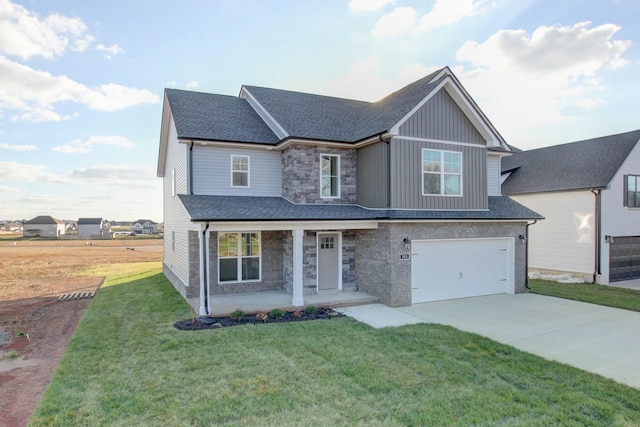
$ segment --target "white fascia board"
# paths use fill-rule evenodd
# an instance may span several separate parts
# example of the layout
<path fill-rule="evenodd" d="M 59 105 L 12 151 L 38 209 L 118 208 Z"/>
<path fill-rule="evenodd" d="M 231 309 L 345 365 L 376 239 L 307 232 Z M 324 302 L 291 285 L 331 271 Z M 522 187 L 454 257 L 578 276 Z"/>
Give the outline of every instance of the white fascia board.
<path fill-rule="evenodd" d="M 281 139 L 288 137 L 289 135 L 285 130 L 275 119 L 257 100 L 247 89 L 245 86 L 242 86 L 240 94 L 240 98 L 249 99 L 252 101 L 248 103 L 255 109 L 257 108 L 256 113 L 260 116 L 276 135 Z M 273 128 L 271 125 L 272 122 Z"/>
<path fill-rule="evenodd" d="M 166 157 L 168 145 L 168 139 L 169 131 L 173 118 L 170 106 L 166 94 L 163 103 L 163 108 L 161 126 L 161 131 L 159 144 L 159 148 L 157 170 L 157 177 L 164 177 L 166 164 Z"/>
<path fill-rule="evenodd" d="M 377 221 L 293 221 L 289 222 L 271 221 L 223 222 L 210 222 L 209 223 L 210 230 L 222 232 L 231 231 L 243 232 L 244 231 L 273 231 L 301 229 L 306 230 L 338 230 L 361 229 L 377 229 L 378 225 Z"/>

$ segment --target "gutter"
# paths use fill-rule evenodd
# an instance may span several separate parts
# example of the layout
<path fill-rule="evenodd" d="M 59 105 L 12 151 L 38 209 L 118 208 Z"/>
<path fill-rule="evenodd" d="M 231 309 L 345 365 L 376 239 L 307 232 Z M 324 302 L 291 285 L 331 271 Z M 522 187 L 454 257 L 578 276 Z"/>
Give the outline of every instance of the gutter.
<path fill-rule="evenodd" d="M 528 261 L 529 253 L 529 227 L 532 225 L 536 224 L 538 220 L 533 220 L 532 224 L 528 222 L 526 226 L 525 239 L 526 239 L 525 248 L 525 285 L 526 289 L 530 290 L 531 289 L 529 285 L 528 267 L 529 265 Z"/>
<path fill-rule="evenodd" d="M 597 278 L 601 273 L 601 190 L 599 189 L 596 190 L 592 189 L 591 190 L 595 197 L 595 227 L 594 250 L 594 271 L 592 280 L 592 284 L 597 282 Z"/>

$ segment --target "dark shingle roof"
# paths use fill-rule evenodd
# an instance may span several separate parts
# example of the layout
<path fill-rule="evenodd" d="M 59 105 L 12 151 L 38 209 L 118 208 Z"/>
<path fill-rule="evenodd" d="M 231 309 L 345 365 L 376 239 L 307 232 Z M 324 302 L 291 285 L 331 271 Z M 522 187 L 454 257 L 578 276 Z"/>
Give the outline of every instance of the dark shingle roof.
<path fill-rule="evenodd" d="M 474 211 L 439 211 L 417 210 L 371 209 L 355 205 L 305 204 L 294 204 L 280 197 L 228 196 L 196 195 L 179 195 L 179 198 L 193 221 L 284 221 L 325 220 L 329 221 L 342 220 L 414 220 L 422 219 L 441 220 L 466 219 L 472 220 L 513 219 L 527 220 L 542 219 L 540 215 L 506 197 L 489 197 L 489 209 Z"/>
<path fill-rule="evenodd" d="M 247 102 L 246 100 L 236 97 L 173 89 L 164 89 L 175 122 L 178 138 L 226 141 L 248 142 L 268 144 L 274 144 L 279 141 L 276 136 Z"/>
<path fill-rule="evenodd" d="M 251 86 L 243 86 L 269 113 L 284 129 L 291 137 L 346 142 L 354 142 L 387 131 L 401 119 L 436 87 L 440 81 L 430 82 L 441 70 L 437 71 L 375 102 L 367 102 L 291 91 Z"/>
<path fill-rule="evenodd" d="M 38 216 L 26 222 L 25 224 L 62 224 L 65 222 L 56 219 L 50 216 Z"/>
<path fill-rule="evenodd" d="M 521 152 L 502 159 L 502 173 L 512 172 L 502 185 L 502 193 L 508 195 L 554 191 L 602 188 L 606 187 L 634 147 L 640 139 L 640 130 L 635 131 Z"/>
<path fill-rule="evenodd" d="M 77 224 L 78 225 L 93 225 L 98 224 L 99 226 L 102 222 L 102 218 L 79 218 Z"/>

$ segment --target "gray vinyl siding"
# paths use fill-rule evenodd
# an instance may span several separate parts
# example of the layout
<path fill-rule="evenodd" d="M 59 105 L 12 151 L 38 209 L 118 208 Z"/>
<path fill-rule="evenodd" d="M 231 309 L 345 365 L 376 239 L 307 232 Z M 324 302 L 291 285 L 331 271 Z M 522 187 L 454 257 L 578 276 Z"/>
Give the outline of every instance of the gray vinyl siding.
<path fill-rule="evenodd" d="M 486 143 L 482 136 L 468 119 L 455 102 L 445 90 L 440 90 L 399 127 L 399 134 L 405 136 L 470 143 L 474 144 L 485 145 Z"/>
<path fill-rule="evenodd" d="M 410 140 L 394 137 L 391 142 L 391 168 L 390 172 L 391 184 L 391 208 L 403 209 L 471 210 L 488 208 L 487 187 L 487 158 L 486 149 L 482 146 L 475 147 L 462 145 Z M 422 152 L 422 148 L 462 152 L 462 197 L 452 196 L 422 196 Z"/>
<path fill-rule="evenodd" d="M 188 234 L 189 230 L 197 230 L 197 226 L 191 223 L 187 213 L 177 196 L 172 196 L 172 172 L 175 168 L 176 194 L 187 194 L 187 145 L 178 143 L 176 129 L 172 118 L 169 128 L 166 167 L 163 182 L 164 228 L 164 249 L 163 260 L 166 268 L 169 268 L 185 287 L 189 285 Z M 175 232 L 175 245 L 173 245 L 173 236 Z"/>
<path fill-rule="evenodd" d="M 226 195 L 249 196 L 273 196 L 278 197 L 282 195 L 282 163 L 280 151 L 269 151 L 222 147 L 193 146 L 193 192 L 197 195 Z M 249 156 L 249 187 L 231 187 L 231 159 L 232 155 Z"/>
<path fill-rule="evenodd" d="M 500 178 L 501 174 L 500 157 L 494 156 L 487 156 L 487 174 L 488 196 L 500 196 L 501 194 Z"/>
<path fill-rule="evenodd" d="M 362 148 L 357 151 L 357 203 L 362 206 L 383 208 L 388 206 L 388 200 L 389 166 L 388 161 L 389 157 L 388 153 L 389 145 L 383 142 L 379 142 Z"/>

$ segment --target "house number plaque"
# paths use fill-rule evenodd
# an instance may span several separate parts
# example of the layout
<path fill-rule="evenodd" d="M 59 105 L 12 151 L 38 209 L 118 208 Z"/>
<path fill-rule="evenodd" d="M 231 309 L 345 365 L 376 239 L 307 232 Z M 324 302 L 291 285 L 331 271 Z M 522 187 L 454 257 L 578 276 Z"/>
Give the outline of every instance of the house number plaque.
<path fill-rule="evenodd" d="M 408 260 L 410 257 L 410 255 L 408 254 L 400 254 L 400 259 L 403 260 Z"/>

